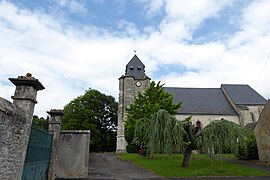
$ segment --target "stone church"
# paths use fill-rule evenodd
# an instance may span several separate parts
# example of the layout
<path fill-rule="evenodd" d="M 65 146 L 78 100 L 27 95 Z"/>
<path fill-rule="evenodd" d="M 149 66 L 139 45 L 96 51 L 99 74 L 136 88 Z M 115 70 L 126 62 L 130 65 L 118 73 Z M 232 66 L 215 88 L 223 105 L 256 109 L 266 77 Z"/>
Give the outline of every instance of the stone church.
<path fill-rule="evenodd" d="M 172 94 L 174 97 L 174 103 L 183 102 L 182 108 L 178 110 L 176 117 L 179 120 L 183 120 L 185 117 L 192 116 L 192 122 L 202 128 L 209 124 L 212 120 L 227 119 L 243 126 L 257 121 L 267 100 L 248 85 L 240 84 L 221 84 L 220 88 L 194 88 L 172 87 L 164 87 L 165 91 Z M 137 56 L 135 55 L 126 66 L 125 74 L 119 78 L 119 96 L 118 119 L 117 144 L 116 152 L 125 152 L 127 143 L 125 139 L 124 130 L 124 123 L 126 118 L 125 109 L 127 106 L 131 104 L 138 93 L 143 91 L 150 85 L 150 78 L 145 73 L 145 66 Z"/>

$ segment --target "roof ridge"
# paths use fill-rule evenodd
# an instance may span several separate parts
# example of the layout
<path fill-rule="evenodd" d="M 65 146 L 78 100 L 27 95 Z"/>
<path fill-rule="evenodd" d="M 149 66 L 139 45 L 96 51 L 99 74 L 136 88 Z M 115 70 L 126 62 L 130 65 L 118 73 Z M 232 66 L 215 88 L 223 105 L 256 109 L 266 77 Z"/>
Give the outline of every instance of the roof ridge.
<path fill-rule="evenodd" d="M 221 86 L 225 86 L 223 85 L 227 86 L 225 85 L 236 86 L 249 86 L 250 88 L 249 84 L 221 84 Z"/>
<path fill-rule="evenodd" d="M 221 89 L 220 87 L 214 88 L 216 87 L 209 87 L 211 88 L 203 87 L 166 87 L 166 86 L 163 88 L 169 88 L 182 89 Z"/>

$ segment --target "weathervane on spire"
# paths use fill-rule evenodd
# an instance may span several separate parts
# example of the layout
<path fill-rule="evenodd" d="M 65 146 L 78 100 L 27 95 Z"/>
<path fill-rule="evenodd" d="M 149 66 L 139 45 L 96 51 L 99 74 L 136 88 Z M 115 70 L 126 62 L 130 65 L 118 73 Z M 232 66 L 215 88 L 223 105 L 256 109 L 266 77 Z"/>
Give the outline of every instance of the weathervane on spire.
<path fill-rule="evenodd" d="M 136 50 L 134 50 L 135 55 L 136 54 Z"/>

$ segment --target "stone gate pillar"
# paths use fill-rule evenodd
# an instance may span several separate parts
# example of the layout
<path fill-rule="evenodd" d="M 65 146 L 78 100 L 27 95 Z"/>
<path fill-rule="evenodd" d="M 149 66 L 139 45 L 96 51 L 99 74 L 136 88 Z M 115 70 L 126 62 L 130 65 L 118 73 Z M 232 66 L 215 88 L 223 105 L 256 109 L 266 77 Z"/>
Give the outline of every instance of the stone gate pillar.
<path fill-rule="evenodd" d="M 45 89 L 43 85 L 29 73 L 25 76 L 20 76 L 17 78 L 8 78 L 16 87 L 15 93 L 12 97 L 13 101 L 13 104 L 10 102 L 1 98 L 0 101 L 0 152 L 0 179 L 16 179 L 20 180 L 22 176 L 25 159 L 28 143 L 32 121 L 33 111 L 34 113 L 34 107 L 37 102 L 36 99 L 37 91 Z"/>
<path fill-rule="evenodd" d="M 26 118 L 27 123 L 32 123 L 32 118 L 34 110 L 34 107 L 37 102 L 36 100 L 37 92 L 38 90 L 42 90 L 45 89 L 43 85 L 29 73 L 28 72 L 26 76 L 20 76 L 17 78 L 9 78 L 10 81 L 15 85 L 16 85 L 16 88 L 14 96 L 10 97 L 13 99 L 13 103 L 18 109 L 22 110 L 23 114 Z"/>
<path fill-rule="evenodd" d="M 57 153 L 59 145 L 60 135 L 61 128 L 62 122 L 62 117 L 64 114 L 62 110 L 56 109 L 52 109 L 49 111 L 46 112 L 50 115 L 49 122 L 49 131 L 53 133 L 52 149 L 51 154 L 50 166 L 49 167 L 48 180 L 54 180 L 56 177 L 56 167 L 58 160 Z"/>

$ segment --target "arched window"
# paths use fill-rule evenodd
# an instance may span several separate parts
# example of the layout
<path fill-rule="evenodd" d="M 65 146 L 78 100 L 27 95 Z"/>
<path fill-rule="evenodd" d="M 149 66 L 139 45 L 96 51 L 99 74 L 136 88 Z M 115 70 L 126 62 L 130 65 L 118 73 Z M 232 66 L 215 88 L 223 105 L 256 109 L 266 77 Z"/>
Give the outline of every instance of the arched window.
<path fill-rule="evenodd" d="M 195 134 L 199 133 L 202 129 L 202 123 L 199 121 L 196 122 L 195 130 Z"/>
<path fill-rule="evenodd" d="M 256 120 L 255 116 L 253 112 L 250 112 L 252 118 L 252 122 L 255 122 Z"/>

